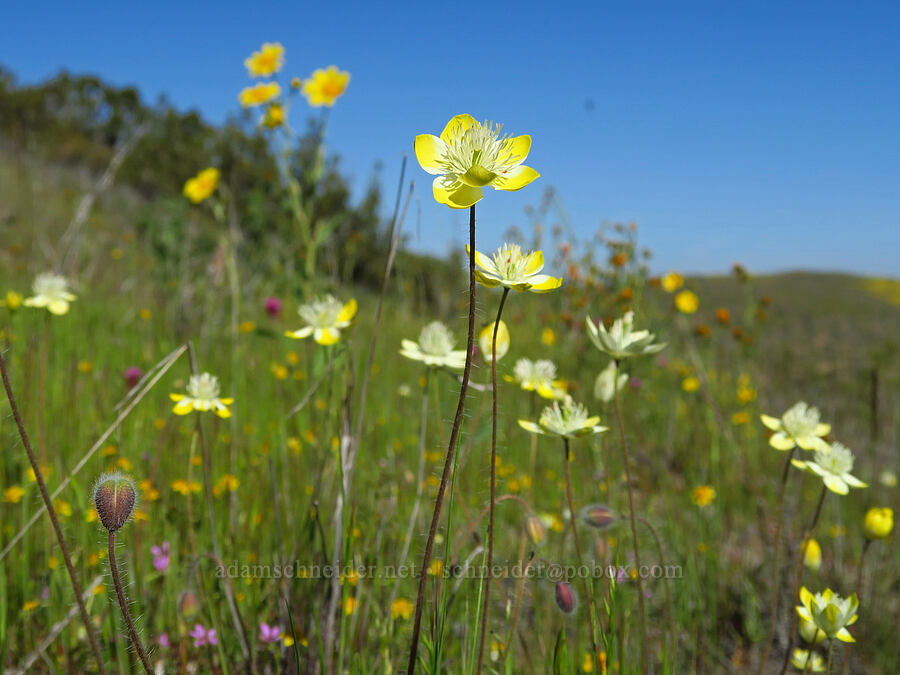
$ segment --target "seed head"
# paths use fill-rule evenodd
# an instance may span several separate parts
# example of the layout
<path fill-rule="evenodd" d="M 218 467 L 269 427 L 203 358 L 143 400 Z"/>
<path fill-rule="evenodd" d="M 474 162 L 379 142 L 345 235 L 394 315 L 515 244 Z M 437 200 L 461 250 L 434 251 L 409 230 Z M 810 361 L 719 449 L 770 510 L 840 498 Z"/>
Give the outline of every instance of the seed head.
<path fill-rule="evenodd" d="M 604 530 L 617 521 L 616 515 L 608 506 L 601 504 L 595 504 L 586 507 L 582 510 L 581 515 L 583 522 L 589 526 L 599 530 Z"/>

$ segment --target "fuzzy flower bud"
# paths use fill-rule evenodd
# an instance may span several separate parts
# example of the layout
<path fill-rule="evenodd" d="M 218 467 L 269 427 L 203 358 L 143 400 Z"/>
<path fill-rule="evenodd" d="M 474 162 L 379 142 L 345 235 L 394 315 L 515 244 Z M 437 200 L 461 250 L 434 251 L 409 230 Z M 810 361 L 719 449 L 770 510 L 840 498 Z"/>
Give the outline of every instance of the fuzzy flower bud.
<path fill-rule="evenodd" d="M 119 472 L 115 472 L 101 475 L 96 484 L 93 494 L 93 500 L 102 525 L 111 533 L 116 532 L 128 521 L 134 509 L 137 497 L 134 483 L 130 478 Z"/>

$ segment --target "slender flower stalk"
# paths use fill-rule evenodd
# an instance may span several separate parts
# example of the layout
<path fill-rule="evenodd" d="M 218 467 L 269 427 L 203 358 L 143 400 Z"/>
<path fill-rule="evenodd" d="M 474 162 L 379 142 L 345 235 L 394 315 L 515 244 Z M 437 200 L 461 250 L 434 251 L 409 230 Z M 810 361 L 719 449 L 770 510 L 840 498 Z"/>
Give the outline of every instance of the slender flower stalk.
<path fill-rule="evenodd" d="M 450 436 L 440 483 L 438 487 L 432 518 L 420 572 L 411 641 L 410 654 L 407 670 L 408 675 L 414 675 L 417 659 L 417 655 L 425 593 L 435 536 L 436 535 L 446 489 L 458 439 L 465 406 L 465 401 L 469 383 L 474 345 L 476 287 L 475 289 L 475 207 L 473 203 L 469 208 L 469 301 L 466 358 L 460 389 L 458 404 Z"/>
<path fill-rule="evenodd" d="M 757 675 L 761 675 L 769 656 L 777 622 L 779 598 L 779 563 L 780 541 L 783 524 L 784 498 L 792 460 L 798 446 L 794 445 L 791 449 L 783 468 L 779 491 L 776 529 L 773 543 L 772 566 L 772 591 L 770 601 L 772 614 L 770 628 L 766 639 L 764 651 L 758 664 Z"/>
<path fill-rule="evenodd" d="M 615 388 L 613 400 L 622 443 L 629 507 L 629 513 L 636 564 L 640 571 L 641 565 L 640 552 L 636 524 L 636 519 L 633 500 L 633 488 L 630 467 L 630 460 L 624 426 L 621 413 L 618 388 Z M 642 579 L 639 573 L 637 580 L 641 627 L 641 672 L 648 672 L 646 614 Z M 616 358 L 616 369 L 619 369 L 619 360 Z"/>
<path fill-rule="evenodd" d="M 120 608 L 128 628 L 131 641 L 147 674 L 152 675 L 154 672 L 150 663 L 144 647 L 137 632 L 129 610 L 127 600 L 124 594 L 118 570 L 118 565 L 115 553 L 115 532 L 111 530 L 108 534 L 108 552 L 110 568 Z"/>
<path fill-rule="evenodd" d="M 823 485 L 815 512 L 809 524 L 803 534 L 801 548 L 797 556 L 797 562 L 794 575 L 794 582 L 791 588 L 791 597 L 797 597 L 802 581 L 804 555 L 803 554 L 805 545 L 811 536 L 820 516 L 825 498 L 829 489 L 827 485 Z M 789 641 L 781 671 L 781 675 L 784 675 L 790 660 L 794 645 L 798 621 L 798 615 L 795 613 L 792 620 L 789 635 Z"/>
<path fill-rule="evenodd" d="M 504 287 L 493 328 L 491 356 L 492 388 L 492 428 L 491 451 L 489 523 L 483 603 L 476 673 L 480 675 L 482 668 L 484 647 L 487 629 L 487 619 L 489 604 L 493 555 L 494 521 L 496 478 L 496 455 L 498 408 L 497 363 L 497 335 L 503 310 L 510 288 Z"/>
<path fill-rule="evenodd" d="M 0 350 L 0 373 L 13 416 L 25 449 L 43 500 L 52 524 L 57 541 L 60 547 L 82 620 L 96 660 L 98 671 L 101 675 L 105 675 L 106 671 L 103 660 L 102 655 L 92 622 L 85 606 L 80 582 L 78 581 L 68 548 L 64 538 L 58 518 L 41 471 L 22 420 L 8 374 L 5 360 Z"/>
<path fill-rule="evenodd" d="M 583 557 L 577 531 L 576 521 L 577 517 L 574 505 L 570 468 L 571 456 L 568 437 L 563 437 L 565 479 L 567 500 L 570 513 L 570 522 L 580 571 L 585 569 Z M 584 593 L 588 603 L 588 610 L 591 633 L 591 642 L 595 665 L 599 667 L 600 655 L 596 639 L 597 633 L 595 622 L 595 611 L 593 595 L 585 575 L 581 575 Z"/>

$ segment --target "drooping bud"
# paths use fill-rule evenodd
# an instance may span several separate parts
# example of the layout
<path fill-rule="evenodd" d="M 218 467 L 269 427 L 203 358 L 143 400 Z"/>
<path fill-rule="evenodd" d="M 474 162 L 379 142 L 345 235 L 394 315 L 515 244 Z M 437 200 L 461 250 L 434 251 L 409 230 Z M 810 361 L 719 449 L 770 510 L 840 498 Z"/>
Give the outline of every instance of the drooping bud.
<path fill-rule="evenodd" d="M 134 483 L 130 478 L 119 472 L 115 472 L 101 475 L 97 481 L 94 489 L 93 498 L 94 504 L 102 524 L 110 533 L 116 532 L 127 522 L 133 512 L 136 501 L 137 494 Z"/>
<path fill-rule="evenodd" d="M 526 518 L 525 525 L 526 533 L 532 545 L 536 547 L 541 545 L 545 540 L 545 529 L 539 518 L 535 514 L 531 514 Z"/>
<path fill-rule="evenodd" d="M 581 518 L 585 524 L 599 530 L 604 530 L 616 522 L 617 518 L 616 514 L 607 506 L 602 504 L 595 504 L 585 507 L 581 512 Z"/>
<path fill-rule="evenodd" d="M 183 592 L 180 597 L 178 603 L 179 610 L 183 617 L 187 619 L 190 619 L 196 615 L 200 608 L 200 602 L 196 593 L 192 590 L 188 589 Z"/>
<path fill-rule="evenodd" d="M 555 592 L 555 597 L 557 605 L 562 612 L 568 615 L 573 614 L 577 606 L 577 598 L 573 588 L 568 582 L 560 581 L 556 583 Z"/>

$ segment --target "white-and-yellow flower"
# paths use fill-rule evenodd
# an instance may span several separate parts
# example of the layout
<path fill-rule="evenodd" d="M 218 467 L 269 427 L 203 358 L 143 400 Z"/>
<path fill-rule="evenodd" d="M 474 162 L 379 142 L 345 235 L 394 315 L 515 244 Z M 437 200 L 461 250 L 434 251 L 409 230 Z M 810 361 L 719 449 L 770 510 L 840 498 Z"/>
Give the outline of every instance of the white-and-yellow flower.
<path fill-rule="evenodd" d="M 543 251 L 536 251 L 523 255 L 521 247 L 515 244 L 503 244 L 491 258 L 481 252 L 475 251 L 475 260 L 476 266 L 475 275 L 479 283 L 487 287 L 501 286 L 518 291 L 528 291 L 536 293 L 547 293 L 560 287 L 563 280 L 540 273 L 544 265 Z"/>
<path fill-rule="evenodd" d="M 607 427 L 599 425 L 600 416 L 590 416 L 583 405 L 575 402 L 572 398 L 567 396 L 563 402 L 554 401 L 552 405 L 544 408 L 537 423 L 523 419 L 518 420 L 520 427 L 532 433 L 561 437 L 570 439 L 606 431 Z"/>
<path fill-rule="evenodd" d="M 607 367 L 596 377 L 594 388 L 594 396 L 603 402 L 608 403 L 613 400 L 616 390 L 621 391 L 628 380 L 628 373 L 623 373 L 617 374 L 616 362 L 612 359 Z"/>
<path fill-rule="evenodd" d="M 530 151 L 531 137 L 527 135 L 513 137 L 501 135 L 502 125 L 477 121 L 469 114 L 459 114 L 450 120 L 439 137 L 429 134 L 418 135 L 415 140 L 414 150 L 419 163 L 426 172 L 436 176 L 433 182 L 433 193 L 437 202 L 458 209 L 468 208 L 483 198 L 482 188 L 489 186 L 496 190 L 515 191 L 526 186 L 540 175 L 537 171 L 522 164 Z"/>
<path fill-rule="evenodd" d="M 666 343 L 654 343 L 655 335 L 646 330 L 634 331 L 633 326 L 633 312 L 629 311 L 621 318 L 615 320 L 609 331 L 601 321 L 599 325 L 589 316 L 585 317 L 588 335 L 593 344 L 601 351 L 618 361 L 628 357 L 657 353 L 666 347 Z"/>
<path fill-rule="evenodd" d="M 483 327 L 479 334 L 479 346 L 484 362 L 490 364 L 492 360 L 493 349 L 492 351 L 493 340 L 494 322 L 491 322 Z M 497 348 L 496 360 L 499 361 L 505 356 L 509 349 L 510 345 L 510 334 L 506 323 L 501 319 L 497 328 L 496 344 Z"/>
<path fill-rule="evenodd" d="M 850 474 L 854 463 L 853 453 L 845 446 L 839 443 L 834 443 L 828 448 L 816 450 L 814 460 L 806 461 L 793 459 L 791 463 L 799 469 L 813 473 L 821 477 L 826 487 L 837 494 L 846 495 L 850 487 L 859 488 L 865 488 L 869 486 Z"/>
<path fill-rule="evenodd" d="M 556 365 L 550 360 L 542 359 L 535 361 L 525 358 L 519 358 L 515 364 L 512 377 L 507 376 L 506 380 L 516 382 L 525 391 L 536 391 L 542 398 L 556 400 L 564 399 L 566 395 L 566 382 L 562 379 L 558 379 Z"/>
<path fill-rule="evenodd" d="M 317 343 L 324 345 L 331 345 L 337 343 L 340 338 L 341 330 L 351 325 L 357 310 L 357 304 L 354 298 L 343 304 L 332 295 L 325 295 L 301 306 L 297 312 L 308 325 L 298 330 L 285 332 L 286 336 L 296 339 L 303 339 L 312 335 Z"/>
<path fill-rule="evenodd" d="M 464 369 L 466 358 L 466 350 L 453 350 L 455 341 L 451 332 L 447 326 L 439 321 L 432 321 L 421 330 L 418 342 L 406 339 L 402 340 L 400 353 L 407 358 L 424 362 L 427 366 L 455 369 Z"/>
<path fill-rule="evenodd" d="M 219 398 L 220 386 L 217 377 L 207 373 L 192 375 L 186 388 L 187 395 L 170 393 L 171 400 L 177 402 L 172 411 L 178 415 L 186 415 L 193 411 L 212 411 L 221 418 L 228 418 L 232 416 L 228 406 L 234 402 L 234 398 Z"/>
<path fill-rule="evenodd" d="M 24 301 L 24 306 L 38 308 L 45 308 L 54 315 L 64 315 L 69 311 L 70 303 L 76 300 L 76 296 L 69 291 L 69 285 L 66 277 L 50 272 L 38 274 L 33 283 L 33 295 Z"/>
<path fill-rule="evenodd" d="M 775 432 L 769 440 L 769 444 L 774 448 L 783 451 L 791 450 L 796 446 L 809 451 L 827 449 L 828 445 L 822 438 L 831 432 L 831 425 L 820 422 L 820 414 L 818 409 L 802 401 L 797 403 L 784 413 L 781 419 L 766 415 L 761 415 L 761 421 L 766 427 Z"/>
<path fill-rule="evenodd" d="M 801 606 L 797 606 L 796 610 L 800 618 L 807 621 L 811 621 L 824 632 L 826 637 L 830 639 L 836 638 L 844 642 L 856 642 L 846 627 L 857 621 L 858 599 L 855 593 L 848 598 L 842 598 L 829 589 L 814 595 L 803 586 L 800 591 Z"/>
<path fill-rule="evenodd" d="M 810 650 L 797 648 L 792 652 L 791 662 L 794 667 L 803 672 L 821 673 L 826 671 L 826 665 L 821 655 Z"/>

